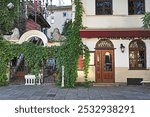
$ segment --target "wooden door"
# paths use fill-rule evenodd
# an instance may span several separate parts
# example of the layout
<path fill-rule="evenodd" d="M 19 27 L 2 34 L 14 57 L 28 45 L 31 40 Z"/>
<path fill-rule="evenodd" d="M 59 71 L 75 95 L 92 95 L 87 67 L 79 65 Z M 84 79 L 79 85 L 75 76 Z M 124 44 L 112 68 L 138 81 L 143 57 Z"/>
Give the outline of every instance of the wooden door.
<path fill-rule="evenodd" d="M 95 55 L 95 64 L 96 70 L 95 68 L 96 74 L 96 82 L 105 83 L 113 83 L 114 81 L 114 50 L 96 50 Z"/>

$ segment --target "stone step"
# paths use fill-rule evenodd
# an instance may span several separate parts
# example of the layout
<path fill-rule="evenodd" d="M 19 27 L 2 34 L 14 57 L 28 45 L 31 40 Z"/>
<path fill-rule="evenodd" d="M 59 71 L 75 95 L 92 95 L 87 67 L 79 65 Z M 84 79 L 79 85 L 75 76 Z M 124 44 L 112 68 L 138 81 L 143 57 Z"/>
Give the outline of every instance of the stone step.
<path fill-rule="evenodd" d="M 119 84 L 117 83 L 93 83 L 93 87 L 106 86 L 119 86 Z"/>

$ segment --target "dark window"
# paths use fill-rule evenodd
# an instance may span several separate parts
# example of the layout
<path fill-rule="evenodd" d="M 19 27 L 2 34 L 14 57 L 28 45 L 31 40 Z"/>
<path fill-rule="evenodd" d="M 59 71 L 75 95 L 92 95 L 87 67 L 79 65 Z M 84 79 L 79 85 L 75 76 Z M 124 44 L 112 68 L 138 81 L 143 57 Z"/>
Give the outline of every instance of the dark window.
<path fill-rule="evenodd" d="M 134 40 L 130 42 L 129 47 L 129 65 L 130 69 L 146 69 L 146 48 L 145 43 L 141 40 Z"/>
<path fill-rule="evenodd" d="M 67 15 L 67 13 L 65 12 L 63 12 L 63 17 L 66 17 Z"/>
<path fill-rule="evenodd" d="M 112 0 L 96 0 L 96 15 L 112 15 Z"/>
<path fill-rule="evenodd" d="M 145 0 L 128 0 L 128 11 L 129 15 L 133 15 L 136 14 L 134 15 L 138 14 L 136 15 L 140 14 L 144 14 L 145 12 Z"/>

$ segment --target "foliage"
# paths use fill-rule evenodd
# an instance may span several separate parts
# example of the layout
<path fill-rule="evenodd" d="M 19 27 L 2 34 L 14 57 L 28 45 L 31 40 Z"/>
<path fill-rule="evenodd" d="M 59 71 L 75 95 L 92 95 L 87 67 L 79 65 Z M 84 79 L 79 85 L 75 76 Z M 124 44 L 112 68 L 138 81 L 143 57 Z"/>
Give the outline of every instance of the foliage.
<path fill-rule="evenodd" d="M 21 1 L 18 0 L 0 0 L 0 35 L 2 32 L 2 35 L 5 31 L 5 33 L 10 31 L 12 28 L 14 24 L 14 22 L 16 19 L 19 13 L 18 10 L 19 6 L 19 2 Z M 7 7 L 8 3 L 10 3 L 10 2 L 14 4 L 15 7 L 13 9 L 9 10 Z"/>
<path fill-rule="evenodd" d="M 50 57 L 56 57 L 59 71 L 59 75 L 58 84 L 62 83 L 61 82 L 61 66 L 64 65 L 65 67 L 64 75 L 65 79 L 65 87 L 75 87 L 75 82 L 78 75 L 77 72 L 77 66 L 78 60 L 80 55 L 84 55 L 84 68 L 85 80 L 88 84 L 87 76 L 88 74 L 88 70 L 89 58 L 90 56 L 88 48 L 82 43 L 79 32 L 82 27 L 83 29 L 82 23 L 83 7 L 81 1 L 82 0 L 74 0 L 75 8 L 75 21 L 70 25 L 67 27 L 67 31 L 65 33 L 66 38 L 64 41 L 63 45 L 59 47 L 51 47 L 51 48 L 39 46 L 33 44 L 28 42 L 26 42 L 20 45 L 18 44 L 14 44 L 2 39 L 0 39 L 0 69 L 0 83 L 6 83 L 8 70 L 8 65 L 9 61 L 13 59 L 14 57 L 18 57 L 21 53 L 24 54 L 25 58 L 25 65 L 29 66 L 29 71 L 33 73 L 37 76 L 40 68 L 43 65 L 44 61 Z M 0 21 L 1 28 L 2 26 L 5 32 L 5 29 L 10 29 L 12 24 L 8 22 L 7 25 L 2 25 L 2 21 L 3 23 L 8 20 L 7 16 L 6 18 L 3 17 L 1 23 Z M 5 11 L 2 15 L 4 16 L 6 15 Z M 15 13 L 14 15 L 11 21 L 15 20 L 13 19 L 15 15 Z M 18 0 L 12 0 L 13 1 L 11 2 L 16 1 Z M 10 0 L 5 0 L 8 1 Z"/>
<path fill-rule="evenodd" d="M 5 40 L 0 39 L 0 69 L 0 84 L 5 84 L 7 79 L 8 67 L 9 69 L 8 65 L 9 61 L 11 61 L 14 57 L 18 57 L 21 53 L 24 54 L 25 58 L 25 63 L 31 71 L 28 73 L 32 73 L 31 72 L 37 76 L 41 67 L 44 63 L 44 61 L 48 59 L 50 57 L 55 57 L 57 49 L 57 47 L 52 47 L 50 48 L 36 45 L 32 43 L 28 42 L 24 42 L 24 43 L 20 45 L 18 44 L 14 44 L 9 42 Z"/>
<path fill-rule="evenodd" d="M 146 12 L 148 13 L 145 13 L 144 17 L 142 18 L 143 20 L 143 27 L 146 28 L 150 28 L 150 12 Z"/>
<path fill-rule="evenodd" d="M 62 64 L 65 68 L 64 70 L 64 74 L 65 82 L 64 80 L 65 87 L 75 87 L 75 82 L 78 75 L 77 72 L 77 66 L 78 60 L 80 55 L 85 54 L 85 58 L 84 67 L 86 80 L 84 81 L 87 81 L 88 67 L 89 57 L 89 53 L 88 48 L 84 45 L 83 44 L 81 40 L 79 32 L 82 27 L 82 23 L 83 7 L 81 1 L 82 0 L 74 0 L 75 8 L 75 20 L 72 24 L 68 26 L 67 31 L 65 33 L 66 39 L 64 43 L 59 49 L 58 53 L 57 54 L 59 70 L 59 78 L 58 83 L 61 84 L 61 68 Z"/>
<path fill-rule="evenodd" d="M 65 21 L 63 30 L 62 35 L 66 35 L 65 36 L 67 35 L 67 30 L 70 29 L 68 28 L 72 26 L 72 20 L 68 20 L 70 21 Z"/>
<path fill-rule="evenodd" d="M 87 80 L 88 76 L 88 72 L 90 59 L 90 55 L 89 50 L 87 46 L 83 45 L 84 49 L 83 48 L 84 52 L 84 72 L 85 82 L 88 82 L 88 78 Z"/>

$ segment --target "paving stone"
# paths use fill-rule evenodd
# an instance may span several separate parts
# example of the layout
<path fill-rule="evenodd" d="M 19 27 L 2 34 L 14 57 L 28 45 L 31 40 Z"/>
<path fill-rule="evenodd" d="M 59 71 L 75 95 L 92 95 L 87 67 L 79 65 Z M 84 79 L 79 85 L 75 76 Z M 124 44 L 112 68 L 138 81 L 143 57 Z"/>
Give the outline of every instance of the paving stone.
<path fill-rule="evenodd" d="M 92 95 L 94 96 L 89 96 L 89 99 L 92 100 L 99 100 L 104 99 L 100 96 L 98 96 Z"/>
<path fill-rule="evenodd" d="M 115 87 L 117 86 L 109 87 L 92 87 L 86 88 L 82 87 L 70 88 L 62 88 L 64 89 L 59 88 L 54 85 L 42 85 L 38 86 L 38 85 L 33 86 L 17 85 L 10 85 L 6 86 L 0 87 L 0 100 L 29 100 L 27 99 L 34 100 L 54 100 L 52 99 L 59 100 L 150 100 L 150 87 L 148 86 L 123 86 Z"/>
<path fill-rule="evenodd" d="M 65 96 L 56 96 L 55 95 L 54 100 L 65 100 Z"/>
<path fill-rule="evenodd" d="M 41 96 L 33 96 L 28 99 L 30 100 L 37 100 L 41 99 Z"/>
<path fill-rule="evenodd" d="M 77 100 L 77 96 L 67 96 L 66 95 L 65 100 Z"/>

